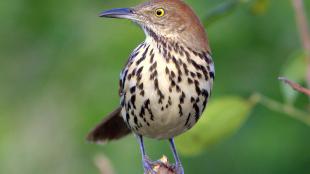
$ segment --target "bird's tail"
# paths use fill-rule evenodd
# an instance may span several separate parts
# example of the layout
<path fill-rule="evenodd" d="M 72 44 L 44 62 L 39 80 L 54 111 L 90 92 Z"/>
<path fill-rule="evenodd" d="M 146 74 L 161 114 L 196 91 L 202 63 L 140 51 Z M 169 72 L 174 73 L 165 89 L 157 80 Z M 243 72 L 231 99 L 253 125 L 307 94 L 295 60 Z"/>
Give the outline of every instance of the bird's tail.
<path fill-rule="evenodd" d="M 121 115 L 121 107 L 119 107 L 103 119 L 101 123 L 100 123 L 88 134 L 87 139 L 88 141 L 98 143 L 103 143 L 107 141 L 119 139 L 129 134 L 131 131 L 127 126 L 123 119 Z"/>

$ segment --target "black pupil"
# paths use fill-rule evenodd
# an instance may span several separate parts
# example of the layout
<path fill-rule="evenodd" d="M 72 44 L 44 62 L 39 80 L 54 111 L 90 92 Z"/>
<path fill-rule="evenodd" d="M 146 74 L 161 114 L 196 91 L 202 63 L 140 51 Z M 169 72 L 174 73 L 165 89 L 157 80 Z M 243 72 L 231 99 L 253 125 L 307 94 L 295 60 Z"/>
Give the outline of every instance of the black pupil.
<path fill-rule="evenodd" d="M 162 11 L 160 10 L 158 10 L 157 13 L 157 15 L 160 15 L 158 16 L 162 15 Z"/>

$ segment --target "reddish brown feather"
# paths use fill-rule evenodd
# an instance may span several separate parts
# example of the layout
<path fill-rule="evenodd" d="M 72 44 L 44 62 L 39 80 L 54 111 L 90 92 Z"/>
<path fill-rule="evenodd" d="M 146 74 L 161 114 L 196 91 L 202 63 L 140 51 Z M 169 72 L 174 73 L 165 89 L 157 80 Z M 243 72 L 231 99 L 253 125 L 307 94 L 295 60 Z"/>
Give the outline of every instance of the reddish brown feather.
<path fill-rule="evenodd" d="M 175 17 L 173 17 L 169 19 L 167 19 L 166 23 L 167 25 L 172 24 L 170 25 L 175 25 L 175 21 L 176 21 L 181 24 L 185 24 L 187 26 L 183 29 L 187 31 L 181 33 L 181 38 L 184 42 L 185 44 L 190 45 L 191 48 L 205 51 L 210 52 L 211 52 L 210 46 L 209 45 L 208 40 L 204 27 L 199 19 L 190 6 L 187 5 L 184 1 L 180 0 L 151 0 L 149 1 L 144 3 L 138 6 L 138 9 L 141 8 L 155 4 L 159 4 L 157 5 L 164 7 L 162 8 L 173 7 L 169 14 Z M 169 20 L 173 20 L 174 21 L 169 21 Z M 178 16 L 179 18 L 176 17 Z"/>
<path fill-rule="evenodd" d="M 87 136 L 87 140 L 91 142 L 102 142 L 119 139 L 131 133 L 130 129 L 129 129 L 121 116 L 121 107 L 119 107 L 103 119 L 101 123 L 96 126 Z"/>

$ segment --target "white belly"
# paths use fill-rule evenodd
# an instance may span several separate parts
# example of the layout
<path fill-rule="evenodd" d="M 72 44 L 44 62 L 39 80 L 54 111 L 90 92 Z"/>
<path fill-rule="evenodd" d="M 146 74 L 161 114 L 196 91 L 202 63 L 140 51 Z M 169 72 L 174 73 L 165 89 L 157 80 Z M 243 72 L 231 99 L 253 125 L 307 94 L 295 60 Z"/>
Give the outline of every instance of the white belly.
<path fill-rule="evenodd" d="M 159 53 L 156 47 L 141 47 L 141 51 L 137 54 L 135 58 L 130 61 L 123 73 L 124 84 L 122 98 L 122 114 L 124 119 L 132 130 L 134 132 L 140 135 L 158 139 L 164 139 L 176 136 L 191 128 L 195 124 L 202 113 L 205 106 L 213 84 L 213 78 L 208 80 L 201 76 L 207 75 L 199 71 L 192 65 L 186 61 L 185 57 L 178 57 L 169 61 Z M 197 64 L 205 66 L 210 66 L 196 56 Z M 141 61 L 138 57 L 146 57 Z M 197 87 L 202 91 L 197 93 Z M 152 58 L 152 54 L 158 55 Z M 181 65 L 175 66 L 176 62 Z M 196 58 L 191 53 L 192 58 Z M 182 66 L 186 63 L 186 68 Z"/>

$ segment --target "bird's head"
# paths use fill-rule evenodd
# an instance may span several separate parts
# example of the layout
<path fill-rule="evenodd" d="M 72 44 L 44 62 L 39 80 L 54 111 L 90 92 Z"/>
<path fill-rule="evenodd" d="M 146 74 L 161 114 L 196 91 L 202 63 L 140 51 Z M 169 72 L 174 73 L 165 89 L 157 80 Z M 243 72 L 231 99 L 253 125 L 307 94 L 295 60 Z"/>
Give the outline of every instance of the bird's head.
<path fill-rule="evenodd" d="M 129 8 L 118 8 L 105 11 L 100 14 L 100 17 L 116 18 L 120 18 L 129 19 L 140 25 L 147 35 L 154 35 L 178 41 L 178 42 L 182 42 L 193 49 L 197 48 L 207 50 L 209 51 L 208 43 L 204 29 L 199 19 L 195 14 L 192 9 L 181 0 L 151 0 L 135 7 Z"/>

